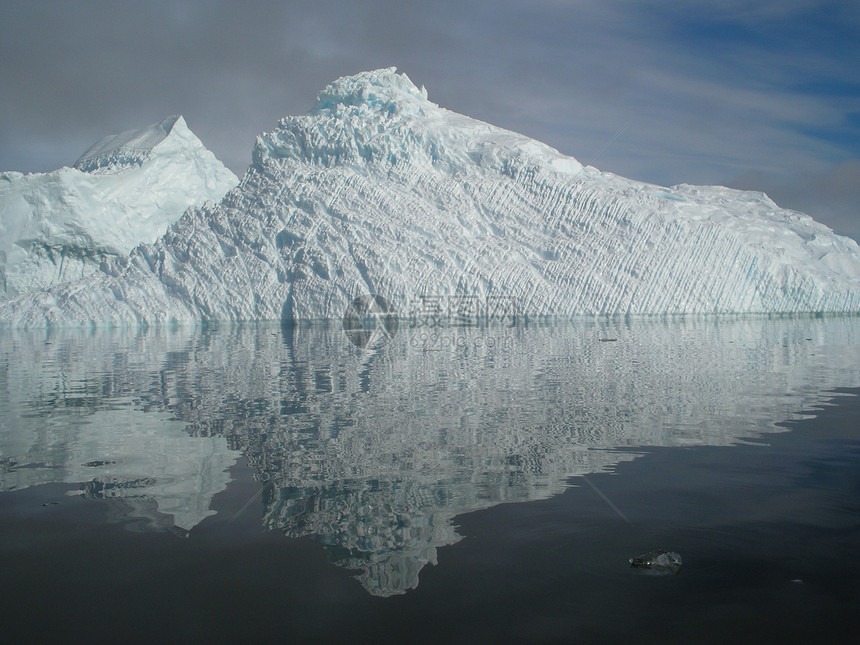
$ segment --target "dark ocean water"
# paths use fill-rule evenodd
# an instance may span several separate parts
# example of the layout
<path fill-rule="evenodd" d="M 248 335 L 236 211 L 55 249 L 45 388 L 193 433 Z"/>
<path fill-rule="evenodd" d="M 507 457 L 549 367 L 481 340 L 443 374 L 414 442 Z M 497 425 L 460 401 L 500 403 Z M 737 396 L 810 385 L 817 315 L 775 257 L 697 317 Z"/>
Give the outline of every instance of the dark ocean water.
<path fill-rule="evenodd" d="M 0 626 L 11 639 L 154 642 L 851 642 L 860 632 L 860 337 L 860 318 L 783 319 L 588 321 L 548 326 L 422 329 L 403 326 L 386 346 L 359 350 L 335 326 L 288 329 L 267 325 L 213 329 L 0 332 Z M 628 559 L 655 548 L 671 549 L 684 559 L 677 575 L 630 569 Z"/>

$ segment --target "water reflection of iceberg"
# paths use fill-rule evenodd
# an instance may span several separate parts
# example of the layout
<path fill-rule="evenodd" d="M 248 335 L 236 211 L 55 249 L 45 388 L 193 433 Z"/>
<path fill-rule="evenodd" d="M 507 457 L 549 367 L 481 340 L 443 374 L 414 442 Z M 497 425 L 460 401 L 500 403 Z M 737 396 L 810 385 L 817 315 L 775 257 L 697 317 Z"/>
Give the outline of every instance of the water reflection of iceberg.
<path fill-rule="evenodd" d="M 218 438 L 244 453 L 264 489 L 264 524 L 293 536 L 310 535 L 326 546 L 334 562 L 358 571 L 358 578 L 373 595 L 392 595 L 417 586 L 420 569 L 436 560 L 436 549 L 460 540 L 452 522 L 457 515 L 501 503 L 545 498 L 563 490 L 571 476 L 609 470 L 644 446 L 728 445 L 779 430 L 775 423 L 797 418 L 801 411 L 821 403 L 830 388 L 859 386 L 857 341 L 860 319 L 763 319 L 587 322 L 541 327 L 436 330 L 459 339 L 427 350 L 414 340 L 418 331 L 405 328 L 380 352 L 360 352 L 335 328 L 317 327 L 282 330 L 278 327 L 99 333 L 82 337 L 69 333 L 46 339 L 11 331 L 0 342 L 20 352 L 34 351 L 33 364 L 43 365 L 28 391 L 30 408 L 45 407 L 51 388 L 43 384 L 63 364 L 66 376 L 104 402 L 134 399 L 134 407 L 145 420 L 168 413 L 182 422 L 185 441 Z M 87 368 L 71 366 L 68 356 L 89 356 Z M 489 336 L 503 336 L 513 342 L 485 343 Z M 14 371 L 6 351 L 7 372 Z"/>
<path fill-rule="evenodd" d="M 133 388 L 111 386 L 111 380 L 123 381 L 128 375 L 126 368 L 112 369 L 105 362 L 116 363 L 126 350 L 122 342 L 109 349 L 90 336 L 75 335 L 59 342 L 56 348 L 43 335 L 35 345 L 24 335 L 0 336 L 0 463 L 0 491 L 18 490 L 43 483 L 78 484 L 78 493 L 92 499 L 109 500 L 114 515 L 130 522 L 128 526 L 149 530 L 170 530 L 182 534 L 213 513 L 209 508 L 212 497 L 230 483 L 227 471 L 237 458 L 223 437 L 191 437 L 185 424 L 163 410 L 142 414 L 140 405 L 127 395 Z"/>
<path fill-rule="evenodd" d="M 149 526 L 166 528 L 174 526 L 187 531 L 213 512 L 209 508 L 212 496 L 225 488 L 229 481 L 227 470 L 236 460 L 222 437 L 189 437 L 184 425 L 162 412 L 143 414 L 129 407 L 123 409 L 94 411 L 91 415 L 68 418 L 57 417 L 45 419 L 44 431 L 31 434 L 32 443 L 26 450 L 10 453 L 5 443 L 6 434 L 0 437 L 0 453 L 15 465 L 0 473 L 0 490 L 15 490 L 49 482 L 80 483 L 80 494 L 95 499 L 124 499 L 127 517 L 145 520 Z"/>

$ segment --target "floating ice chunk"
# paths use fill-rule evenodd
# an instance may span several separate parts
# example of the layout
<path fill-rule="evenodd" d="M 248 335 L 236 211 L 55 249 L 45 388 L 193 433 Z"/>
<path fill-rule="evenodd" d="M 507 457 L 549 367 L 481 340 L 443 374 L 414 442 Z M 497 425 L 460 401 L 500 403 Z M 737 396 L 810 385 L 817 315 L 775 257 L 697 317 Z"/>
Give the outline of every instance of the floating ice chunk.
<path fill-rule="evenodd" d="M 645 569 L 652 571 L 659 574 L 677 574 L 682 564 L 681 556 L 678 553 L 661 549 L 656 549 L 637 557 L 632 558 L 628 561 L 631 567 Z"/>

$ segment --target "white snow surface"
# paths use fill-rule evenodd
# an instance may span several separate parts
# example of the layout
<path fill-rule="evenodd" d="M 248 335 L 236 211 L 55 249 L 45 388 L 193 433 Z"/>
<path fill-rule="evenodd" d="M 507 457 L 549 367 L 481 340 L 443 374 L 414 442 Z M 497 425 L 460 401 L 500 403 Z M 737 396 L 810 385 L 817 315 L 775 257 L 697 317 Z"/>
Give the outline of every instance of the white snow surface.
<path fill-rule="evenodd" d="M 860 247 L 804 214 L 780 208 L 763 193 L 684 185 L 668 188 L 635 181 L 587 167 L 542 143 L 438 107 L 404 75 L 390 67 L 339 79 L 323 90 L 309 115 L 287 117 L 256 141 L 252 164 L 240 184 L 219 203 L 187 212 L 159 241 L 136 248 L 127 259 L 105 263 L 100 274 L 0 305 L 0 322 L 18 325 L 276 319 L 340 319 L 355 296 L 372 292 L 386 297 L 401 315 L 409 315 L 424 298 L 475 297 L 478 303 L 501 297 L 514 303 L 517 315 L 530 317 L 611 314 L 658 314 L 860 312 Z"/>
<path fill-rule="evenodd" d="M 90 148 L 74 165 L 51 172 L 28 174 L 10 172 L 0 173 L 0 297 L 7 298 L 67 281 L 79 279 L 97 270 L 102 261 L 114 256 L 125 255 L 142 242 L 153 243 L 191 206 L 200 206 L 209 200 L 218 201 L 240 181 L 200 141 L 189 129 L 181 116 L 173 116 L 151 126 L 107 137 Z"/>

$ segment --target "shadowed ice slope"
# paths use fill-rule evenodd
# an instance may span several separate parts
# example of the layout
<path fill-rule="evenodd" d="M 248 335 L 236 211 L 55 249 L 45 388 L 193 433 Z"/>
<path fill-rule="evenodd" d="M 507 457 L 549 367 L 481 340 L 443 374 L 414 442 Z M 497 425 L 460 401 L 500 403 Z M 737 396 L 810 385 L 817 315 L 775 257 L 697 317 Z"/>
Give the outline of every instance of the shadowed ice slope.
<path fill-rule="evenodd" d="M 423 296 L 473 295 L 482 304 L 495 297 L 510 299 L 519 315 L 738 313 L 747 312 L 860 312 L 860 246 L 802 214 L 780 208 L 763 194 L 713 187 L 676 186 L 671 189 L 634 181 L 586 167 L 539 142 L 445 110 L 428 101 L 425 93 L 391 68 L 340 78 L 323 91 L 309 115 L 282 119 L 274 130 L 257 139 L 252 164 L 239 185 L 220 204 L 188 213 L 155 244 L 139 247 L 126 262 L 112 262 L 101 275 L 0 306 L 0 321 L 15 324 L 273 319 L 339 319 L 354 296 L 371 291 L 385 296 L 401 314 L 415 311 Z"/>

